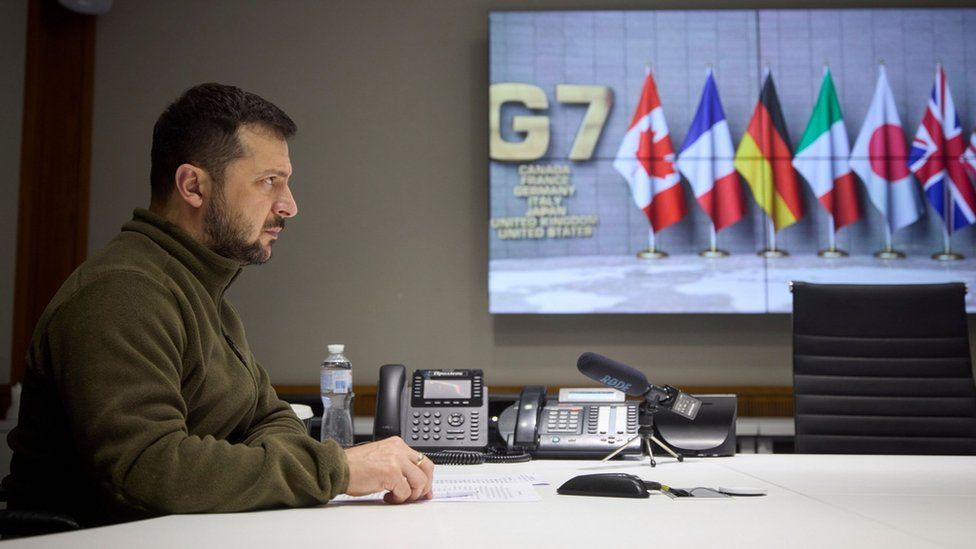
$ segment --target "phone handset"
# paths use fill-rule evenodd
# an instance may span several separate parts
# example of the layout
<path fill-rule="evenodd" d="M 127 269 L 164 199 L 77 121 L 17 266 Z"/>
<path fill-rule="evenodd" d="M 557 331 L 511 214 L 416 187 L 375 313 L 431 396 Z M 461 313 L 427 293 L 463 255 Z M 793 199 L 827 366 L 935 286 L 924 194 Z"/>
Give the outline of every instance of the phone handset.
<path fill-rule="evenodd" d="M 517 404 L 517 412 L 514 432 L 507 442 L 510 450 L 519 449 L 526 451 L 532 451 L 536 449 L 538 444 L 538 424 L 546 398 L 546 387 L 539 385 L 528 385 L 522 391 Z"/>
<path fill-rule="evenodd" d="M 379 440 L 393 436 L 401 436 L 401 413 L 404 407 L 407 396 L 406 377 L 406 367 L 401 364 L 387 364 L 380 367 L 377 389 L 376 408 L 374 419 L 374 440 Z"/>

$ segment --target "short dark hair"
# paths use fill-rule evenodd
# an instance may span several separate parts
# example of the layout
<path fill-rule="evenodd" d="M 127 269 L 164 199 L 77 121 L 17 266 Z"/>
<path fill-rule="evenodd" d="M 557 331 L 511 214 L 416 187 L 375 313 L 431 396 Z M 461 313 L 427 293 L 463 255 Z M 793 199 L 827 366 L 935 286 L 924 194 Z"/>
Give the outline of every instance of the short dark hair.
<path fill-rule="evenodd" d="M 161 114 L 154 127 L 151 154 L 151 171 L 150 175 L 152 202 L 162 204 L 172 192 L 175 171 L 181 164 L 191 163 L 205 169 L 217 182 L 221 181 L 227 164 L 245 153 L 236 132 L 243 125 L 256 124 L 286 140 L 295 134 L 297 126 L 285 112 L 265 99 L 236 87 L 214 83 L 205 83 L 193 87 L 186 91 Z"/>

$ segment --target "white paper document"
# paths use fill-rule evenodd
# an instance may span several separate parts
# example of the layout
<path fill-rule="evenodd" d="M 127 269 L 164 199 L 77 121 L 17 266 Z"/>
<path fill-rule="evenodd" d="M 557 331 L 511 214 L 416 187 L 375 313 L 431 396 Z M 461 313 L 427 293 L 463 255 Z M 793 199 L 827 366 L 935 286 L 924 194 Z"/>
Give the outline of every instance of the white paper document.
<path fill-rule="evenodd" d="M 537 501 L 541 499 L 533 485 L 546 484 L 545 480 L 536 475 L 528 474 L 512 475 L 462 474 L 435 475 L 432 485 L 434 495 L 433 502 L 526 502 Z M 385 492 L 378 492 L 364 496 L 356 496 L 340 495 L 333 499 L 331 503 L 381 501 Z"/>
<path fill-rule="evenodd" d="M 548 485 L 548 482 L 542 477 L 536 474 L 526 473 L 520 474 L 435 474 L 434 483 L 435 489 L 439 481 L 446 485 L 456 482 L 463 482 L 475 484 L 496 484 L 519 483 L 526 483 L 534 485 Z"/>

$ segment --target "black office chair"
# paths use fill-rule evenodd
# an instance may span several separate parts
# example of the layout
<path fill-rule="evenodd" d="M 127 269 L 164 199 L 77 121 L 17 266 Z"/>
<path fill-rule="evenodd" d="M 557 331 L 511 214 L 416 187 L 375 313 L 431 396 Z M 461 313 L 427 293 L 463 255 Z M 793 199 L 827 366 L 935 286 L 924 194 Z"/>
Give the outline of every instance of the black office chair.
<path fill-rule="evenodd" d="M 793 338 L 796 453 L 881 454 L 935 454 L 976 455 L 976 400 L 964 298 L 966 289 L 963 283 L 911 285 L 840 285 L 793 282 Z"/>
<path fill-rule="evenodd" d="M 1 509 L 0 514 L 0 539 L 4 540 L 22 537 L 63 532 L 80 529 L 80 524 L 72 517 L 65 514 L 52 512 L 18 509 Z M 0 487 L 0 502 L 9 502 L 9 495 L 6 490 Z"/>

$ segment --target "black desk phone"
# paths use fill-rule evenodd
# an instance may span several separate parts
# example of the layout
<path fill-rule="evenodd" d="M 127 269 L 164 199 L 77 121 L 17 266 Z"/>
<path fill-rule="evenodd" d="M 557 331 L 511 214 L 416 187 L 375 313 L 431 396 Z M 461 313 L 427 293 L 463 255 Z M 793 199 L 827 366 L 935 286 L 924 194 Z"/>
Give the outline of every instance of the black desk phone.
<path fill-rule="evenodd" d="M 413 371 L 411 387 L 406 386 L 406 368 L 398 363 L 381 366 L 377 392 L 377 406 L 374 421 L 374 439 L 379 439 L 399 434 L 411 448 L 424 451 L 468 449 L 485 450 L 488 440 L 488 397 L 482 370 L 451 369 L 447 370 L 421 369 Z"/>
<path fill-rule="evenodd" d="M 441 461 L 457 463 L 471 462 L 472 456 L 480 456 L 483 461 L 521 461 L 531 457 L 582 459 L 602 458 L 637 435 L 637 402 L 626 402 L 624 393 L 607 388 L 561 389 L 558 402 L 547 402 L 545 386 L 526 386 L 518 401 L 498 415 L 496 439 L 489 445 L 488 393 L 482 370 L 451 369 L 447 370 L 427 369 L 414 370 L 408 387 L 406 368 L 398 363 L 381 366 L 377 390 L 377 404 L 374 422 L 374 440 L 400 435 L 408 445 L 431 456 L 459 456 L 458 451 L 469 452 L 458 459 Z M 641 453 L 640 439 L 635 439 L 620 455 Z"/>

